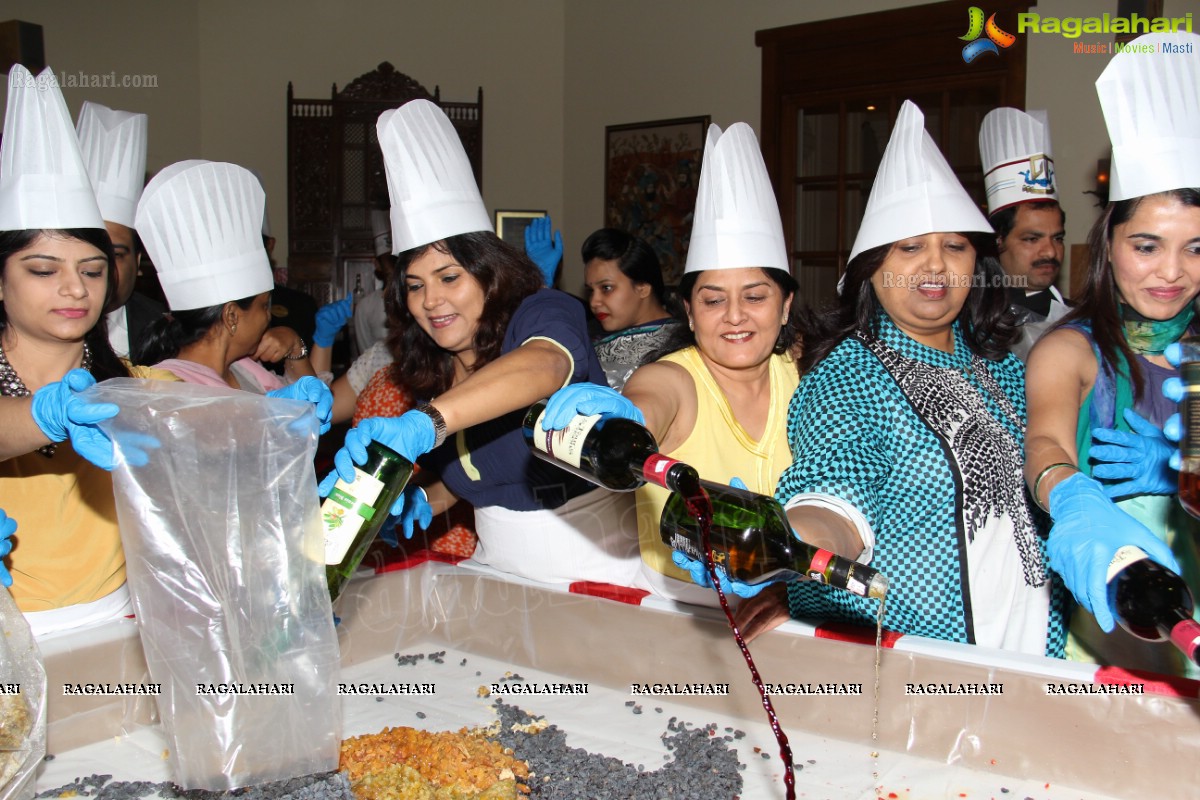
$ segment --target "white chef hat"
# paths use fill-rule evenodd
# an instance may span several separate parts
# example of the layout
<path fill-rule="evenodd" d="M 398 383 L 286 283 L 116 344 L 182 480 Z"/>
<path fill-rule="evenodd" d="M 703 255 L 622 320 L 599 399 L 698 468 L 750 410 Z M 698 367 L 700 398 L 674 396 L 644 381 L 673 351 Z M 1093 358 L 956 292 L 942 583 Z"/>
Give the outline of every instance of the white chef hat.
<path fill-rule="evenodd" d="M 199 309 L 256 295 L 273 289 L 273 276 L 260 231 L 266 196 L 257 178 L 247 169 L 228 163 L 193 160 L 176 163 L 160 171 L 147 185 L 137 209 L 135 226 L 155 267 L 171 310 Z"/>
<path fill-rule="evenodd" d="M 7 105 L 0 148 L 0 230 L 105 228 L 80 151 L 74 127 L 52 70 L 48 67 L 36 78 L 20 64 L 14 64 L 9 71 Z"/>
<path fill-rule="evenodd" d="M 80 149 L 104 220 L 133 228 L 137 204 L 143 190 L 147 156 L 148 118 L 145 114 L 113 110 L 96 103 L 84 101 L 76 124 Z"/>
<path fill-rule="evenodd" d="M 494 230 L 481 196 L 469 161 L 453 125 L 438 106 L 428 100 L 413 100 L 398 108 L 383 112 L 377 122 L 378 139 L 383 155 L 391 206 L 392 250 L 394 254 L 464 233 Z"/>
<path fill-rule="evenodd" d="M 961 184 L 924 127 L 924 116 L 915 104 L 906 100 L 901 107 L 890 139 L 882 157 L 849 260 L 866 250 L 914 236 L 937 232 L 956 232 L 975 231 L 991 233 L 993 229 Z"/>
<path fill-rule="evenodd" d="M 1027 113 L 1014 108 L 1003 107 L 992 110 L 983 118 L 979 135 L 979 142 L 989 215 L 1020 202 L 1058 199 L 1050 140 L 1050 134 L 1046 111 L 1033 109 Z"/>
<path fill-rule="evenodd" d="M 1109 200 L 1124 200 L 1176 189 L 1200 187 L 1200 35 L 1185 32 L 1148 34 L 1135 38 L 1127 48 L 1114 56 L 1097 81 L 1096 86 L 1112 146 Z"/>
<path fill-rule="evenodd" d="M 777 203 L 754 132 L 745 122 L 732 124 L 724 133 L 716 124 L 710 126 L 707 135 L 690 240 L 684 272 L 749 267 L 775 268 L 791 271 Z"/>
<path fill-rule="evenodd" d="M 392 239 L 389 212 L 381 209 L 371 209 L 370 214 L 370 219 L 373 238 L 373 249 L 376 256 L 386 255 L 392 252 Z"/>

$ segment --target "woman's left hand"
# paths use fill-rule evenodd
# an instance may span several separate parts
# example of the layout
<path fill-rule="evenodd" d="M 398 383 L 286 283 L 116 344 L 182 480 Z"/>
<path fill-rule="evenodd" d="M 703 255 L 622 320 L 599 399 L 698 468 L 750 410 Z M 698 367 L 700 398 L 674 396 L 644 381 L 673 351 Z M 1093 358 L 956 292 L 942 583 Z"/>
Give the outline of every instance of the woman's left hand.
<path fill-rule="evenodd" d="M 12 587 L 12 578 L 9 571 L 2 561 L 3 557 L 8 555 L 12 548 L 11 536 L 17 530 L 17 522 L 6 514 L 4 510 L 0 508 L 0 585 Z"/>
<path fill-rule="evenodd" d="M 1093 431 L 1093 440 L 1098 443 L 1091 448 L 1090 456 L 1099 463 L 1093 468 L 1093 476 L 1103 481 L 1104 491 L 1110 497 L 1114 498 L 1148 494 L 1165 495 L 1177 493 L 1178 473 L 1169 464 L 1176 449 L 1165 437 L 1163 431 L 1131 409 L 1125 409 L 1124 416 L 1133 433 L 1111 429 L 1097 429 Z"/>
<path fill-rule="evenodd" d="M 588 416 L 597 414 L 604 418 L 618 417 L 628 419 L 644 425 L 645 421 L 641 411 L 633 403 L 618 392 L 607 386 L 584 382 L 569 385 L 557 391 L 549 398 L 543 417 L 543 428 L 547 430 L 559 430 L 567 426 L 576 415 Z"/>
<path fill-rule="evenodd" d="M 275 363 L 283 360 L 288 356 L 302 351 L 303 341 L 299 334 L 290 328 L 284 327 L 276 327 L 267 329 L 260 341 L 256 350 L 251 356 L 255 360 L 264 363 Z"/>
<path fill-rule="evenodd" d="M 320 426 L 319 434 L 324 434 L 331 428 L 333 401 L 333 396 L 329 388 L 320 379 L 306 375 L 293 384 L 265 393 L 269 397 L 295 400 L 311 403 Z"/>

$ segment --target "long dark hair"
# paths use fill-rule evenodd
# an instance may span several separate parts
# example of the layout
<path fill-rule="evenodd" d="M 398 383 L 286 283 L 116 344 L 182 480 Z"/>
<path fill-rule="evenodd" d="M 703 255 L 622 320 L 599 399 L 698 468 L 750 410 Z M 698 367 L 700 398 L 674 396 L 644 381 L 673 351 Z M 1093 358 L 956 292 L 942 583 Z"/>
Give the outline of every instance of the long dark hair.
<path fill-rule="evenodd" d="M 225 303 L 202 308 L 169 312 L 152 321 L 146 330 L 141 341 L 136 344 L 131 353 L 133 364 L 151 366 L 165 360 L 176 358 L 182 349 L 205 338 L 215 325 L 222 323 Z M 249 310 L 252 306 L 256 295 L 234 301 L 240 309 Z"/>
<path fill-rule="evenodd" d="M 449 389 L 454 378 L 453 354 L 439 347 L 420 326 L 407 308 L 407 270 L 412 263 L 431 249 L 450 256 L 480 284 L 486 298 L 473 344 L 475 360 L 471 371 L 477 370 L 500 356 L 506 330 L 513 315 L 522 301 L 543 287 L 543 279 L 539 270 L 525 255 L 489 231 L 457 235 L 399 253 L 396 270 L 385 291 L 389 330 L 387 342 L 396 364 L 395 374 L 402 376 L 405 385 L 419 398 L 431 398 Z"/>
<path fill-rule="evenodd" d="M 649 285 L 656 300 L 662 305 L 666 303 L 665 290 L 660 261 L 654 250 L 642 240 L 622 230 L 610 228 L 602 228 L 589 235 L 581 247 L 582 260 L 585 265 L 595 259 L 615 261 L 620 271 L 635 284 L 640 283 Z"/>
<path fill-rule="evenodd" d="M 1143 374 L 1133 351 L 1126 342 L 1110 253 L 1110 248 L 1115 228 L 1131 219 L 1146 196 L 1109 203 L 1089 233 L 1090 262 L 1081 298 L 1072 311 L 1059 322 L 1058 327 L 1082 320 L 1090 323 L 1093 339 L 1101 356 L 1110 370 L 1115 370 L 1119 354 L 1126 364 L 1126 374 L 1132 384 L 1136 399 L 1141 399 Z M 1175 189 L 1152 196 L 1172 197 L 1186 207 L 1200 207 L 1200 188 Z"/>
<path fill-rule="evenodd" d="M 4 270 L 10 257 L 31 245 L 39 236 L 44 235 L 50 238 L 78 240 L 95 247 L 103 252 L 108 262 L 106 289 L 102 312 L 96 324 L 85 335 L 83 341 L 87 344 L 92 360 L 90 372 L 99 381 L 114 377 L 129 377 L 130 373 L 109 342 L 105 315 L 109 312 L 117 294 L 115 260 L 112 244 L 107 230 L 102 228 L 80 228 L 76 229 L 35 229 L 0 231 L 0 271 Z M 0 301 L 0 333 L 8 327 L 8 317 L 4 304 Z"/>
<path fill-rule="evenodd" d="M 792 300 L 788 313 L 788 318 L 782 327 L 772 348 L 772 353 L 777 355 L 794 350 L 799 340 L 801 318 L 798 283 L 791 274 L 780 268 L 762 268 L 762 272 L 779 287 L 785 299 L 790 295 Z M 686 324 L 685 316 L 678 325 L 672 325 L 661 346 L 646 356 L 641 363 L 649 363 L 665 356 L 696 344 L 695 332 Z M 689 304 L 694 303 L 693 293 L 701 270 L 683 274 L 678 287 L 679 298 L 685 298 Z"/>
<path fill-rule="evenodd" d="M 803 351 L 800 366 L 802 374 L 812 368 L 850 335 L 861 332 L 874 339 L 878 334 L 878 318 L 883 309 L 870 280 L 883 263 L 895 242 L 866 250 L 858 255 L 847 265 L 844 285 L 836 303 L 822 310 L 805 310 L 803 317 Z M 993 361 L 1002 360 L 1008 353 L 1008 347 L 1018 334 L 1015 315 L 1010 311 L 1002 268 L 998 260 L 994 235 L 975 232 L 961 233 L 974 246 L 976 257 L 971 289 L 957 318 L 966 342 L 973 353 Z"/>

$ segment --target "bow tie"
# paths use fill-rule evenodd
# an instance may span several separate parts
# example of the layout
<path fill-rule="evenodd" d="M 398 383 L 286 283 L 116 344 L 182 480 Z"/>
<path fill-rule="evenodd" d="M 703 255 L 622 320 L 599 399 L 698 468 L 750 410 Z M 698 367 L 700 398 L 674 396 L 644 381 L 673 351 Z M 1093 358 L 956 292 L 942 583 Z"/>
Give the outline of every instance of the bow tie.
<path fill-rule="evenodd" d="M 1048 317 L 1054 297 L 1049 289 L 1044 290 L 1030 294 L 1021 289 L 1012 289 L 1010 293 L 1010 303 L 1021 307 L 1044 317 Z"/>

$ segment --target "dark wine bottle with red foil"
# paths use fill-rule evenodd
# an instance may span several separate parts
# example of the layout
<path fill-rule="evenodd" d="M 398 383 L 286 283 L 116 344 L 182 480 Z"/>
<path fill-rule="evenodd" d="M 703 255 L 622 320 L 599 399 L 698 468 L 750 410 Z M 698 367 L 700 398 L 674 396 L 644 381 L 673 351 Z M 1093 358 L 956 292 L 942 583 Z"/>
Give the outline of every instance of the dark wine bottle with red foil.
<path fill-rule="evenodd" d="M 527 443 L 535 455 L 590 482 L 613 491 L 632 491 L 649 482 L 679 493 L 696 501 L 701 496 L 699 475 L 694 468 L 659 453 L 656 439 L 645 427 L 634 421 L 618 417 L 602 418 L 598 415 L 576 416 L 562 430 L 546 431 L 541 424 L 547 401 L 538 401 L 529 410 L 522 425 Z"/>
<path fill-rule="evenodd" d="M 1135 636 L 1150 641 L 1170 641 L 1194 663 L 1200 664 L 1200 624 L 1193 619 L 1194 601 L 1189 588 L 1179 575 L 1149 558 L 1139 548 L 1128 546 L 1119 550 L 1110 565 L 1108 586 L 1109 604 L 1121 626 Z"/>
<path fill-rule="evenodd" d="M 1180 373 L 1184 388 L 1184 395 L 1179 407 L 1183 429 L 1183 438 L 1180 444 L 1181 464 L 1178 477 L 1179 499 L 1182 505 L 1192 516 L 1200 518 L 1200 337 L 1187 337 L 1181 341 L 1182 351 Z"/>
<path fill-rule="evenodd" d="M 883 598 L 888 585 L 886 577 L 873 568 L 808 544 L 795 535 L 783 509 L 774 498 L 729 486 L 702 480 L 700 486 L 711 502 L 710 545 L 715 563 L 734 579 L 752 585 L 769 582 L 808 579 L 846 590 L 862 597 Z M 698 561 L 703 560 L 702 530 L 683 497 L 672 495 L 664 505 L 660 523 L 660 536 L 664 543 Z"/>

